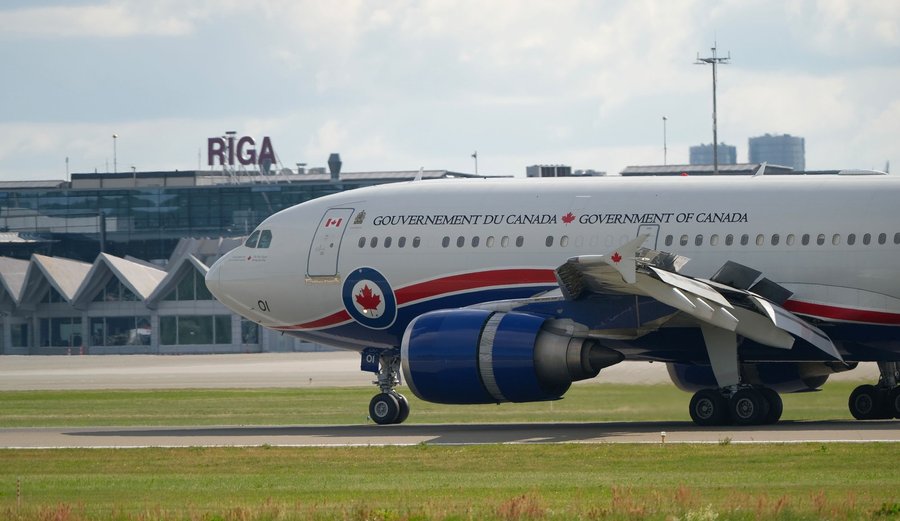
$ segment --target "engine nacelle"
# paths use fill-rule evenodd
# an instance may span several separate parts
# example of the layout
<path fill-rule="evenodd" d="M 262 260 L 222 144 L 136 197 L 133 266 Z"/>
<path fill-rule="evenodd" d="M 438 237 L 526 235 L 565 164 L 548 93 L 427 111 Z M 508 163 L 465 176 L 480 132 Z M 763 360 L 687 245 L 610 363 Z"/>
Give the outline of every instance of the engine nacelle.
<path fill-rule="evenodd" d="M 850 370 L 856 367 L 857 363 L 805 362 L 759 362 L 755 363 L 742 363 L 740 367 L 742 383 L 765 386 L 782 393 L 804 392 L 814 390 L 824 385 L 830 374 Z M 675 385 L 683 391 L 695 392 L 701 389 L 718 387 L 711 366 L 671 363 L 667 363 L 668 374 Z"/>
<path fill-rule="evenodd" d="M 559 399 L 574 381 L 595 377 L 602 368 L 620 362 L 624 357 L 621 353 L 604 347 L 591 340 L 569 337 L 542 330 L 546 318 L 519 312 L 502 313 L 476 309 L 456 309 L 430 312 L 417 317 L 405 331 L 401 350 L 402 368 L 406 382 L 417 397 L 430 402 L 449 404 L 481 404 L 505 402 L 525 402 Z"/>

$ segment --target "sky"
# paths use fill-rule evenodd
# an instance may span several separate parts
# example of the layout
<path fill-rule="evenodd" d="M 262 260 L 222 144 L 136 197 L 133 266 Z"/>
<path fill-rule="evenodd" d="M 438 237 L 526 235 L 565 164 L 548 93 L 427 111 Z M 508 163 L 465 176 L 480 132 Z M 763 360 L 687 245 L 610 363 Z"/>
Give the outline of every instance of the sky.
<path fill-rule="evenodd" d="M 344 171 L 442 169 L 474 173 L 476 152 L 479 173 L 523 176 L 528 164 L 560 164 L 615 173 L 630 165 L 663 165 L 664 129 L 668 164 L 688 163 L 689 146 L 712 142 L 712 70 L 695 59 L 710 56 L 713 45 L 731 62 L 718 68 L 718 140 L 737 147 L 738 161 L 747 161 L 748 137 L 786 133 L 806 138 L 806 169 L 884 169 L 889 161 L 900 172 L 900 2 L 893 0 L 593 0 L 359 0 L 323 1 L 285 0 L 142 0 L 94 1 L 4 0 L 0 5 L 0 181 L 62 179 L 70 172 L 114 171 L 137 171 L 207 168 L 207 139 L 231 130 L 259 141 L 267 135 L 282 165 L 325 166 L 330 152 L 340 152 Z"/>

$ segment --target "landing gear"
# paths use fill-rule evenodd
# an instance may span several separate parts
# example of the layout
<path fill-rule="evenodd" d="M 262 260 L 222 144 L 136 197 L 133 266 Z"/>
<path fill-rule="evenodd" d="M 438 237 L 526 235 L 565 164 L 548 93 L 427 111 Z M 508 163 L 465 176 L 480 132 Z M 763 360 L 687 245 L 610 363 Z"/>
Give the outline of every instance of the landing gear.
<path fill-rule="evenodd" d="M 779 420 L 783 410 L 783 406 L 780 396 L 773 390 L 765 387 L 744 386 L 735 388 L 715 389 L 702 389 L 693 395 L 690 405 L 690 414 L 693 421 L 698 425 L 705 426 L 734 425 L 752 425 L 773 424 Z"/>
<path fill-rule="evenodd" d="M 880 377 L 877 385 L 860 385 L 851 394 L 848 401 L 848 406 L 851 413 L 857 420 L 864 420 L 900 418 L 900 386 L 898 382 L 900 378 L 900 362 L 878 362 Z"/>
<path fill-rule="evenodd" d="M 363 368 L 367 367 L 367 361 L 374 370 L 375 366 L 371 357 L 377 356 L 377 379 L 374 383 L 380 388 L 381 392 L 373 397 L 369 405 L 369 416 L 375 423 L 380 425 L 399 424 L 406 420 L 410 412 L 409 401 L 393 389 L 400 384 L 400 358 L 398 350 L 392 350 L 381 350 L 377 352 L 373 350 L 367 350 L 363 352 Z"/>

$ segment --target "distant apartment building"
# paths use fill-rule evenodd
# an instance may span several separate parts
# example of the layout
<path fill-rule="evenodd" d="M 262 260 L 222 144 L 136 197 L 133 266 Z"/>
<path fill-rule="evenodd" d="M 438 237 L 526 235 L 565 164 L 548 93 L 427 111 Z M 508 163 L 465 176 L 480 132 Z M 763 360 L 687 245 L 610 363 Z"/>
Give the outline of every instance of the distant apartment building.
<path fill-rule="evenodd" d="M 805 138 L 788 135 L 771 135 L 767 133 L 762 136 L 749 138 L 749 163 L 760 163 L 765 162 L 773 164 L 791 167 L 796 171 L 805 171 Z"/>
<path fill-rule="evenodd" d="M 690 165 L 710 165 L 714 163 L 713 152 L 713 144 L 702 144 L 697 146 L 691 146 L 689 161 Z M 718 164 L 737 164 L 737 154 L 736 147 L 719 142 L 718 149 Z"/>

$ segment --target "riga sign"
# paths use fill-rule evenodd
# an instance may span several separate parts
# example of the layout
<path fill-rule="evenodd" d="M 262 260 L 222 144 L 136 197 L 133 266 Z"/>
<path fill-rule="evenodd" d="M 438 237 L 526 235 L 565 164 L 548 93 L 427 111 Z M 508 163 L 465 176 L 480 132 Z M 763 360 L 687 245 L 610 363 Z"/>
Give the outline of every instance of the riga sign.
<path fill-rule="evenodd" d="M 208 166 L 222 165 L 235 166 L 236 162 L 241 165 L 270 165 L 276 162 L 275 154 L 269 136 L 263 137 L 258 153 L 253 137 L 243 136 L 238 138 L 230 132 L 226 137 L 208 137 Z"/>

